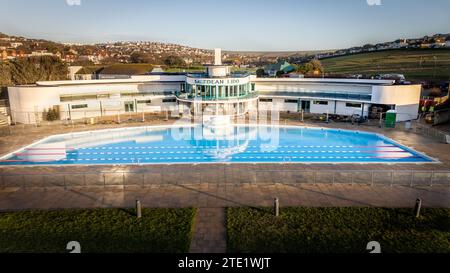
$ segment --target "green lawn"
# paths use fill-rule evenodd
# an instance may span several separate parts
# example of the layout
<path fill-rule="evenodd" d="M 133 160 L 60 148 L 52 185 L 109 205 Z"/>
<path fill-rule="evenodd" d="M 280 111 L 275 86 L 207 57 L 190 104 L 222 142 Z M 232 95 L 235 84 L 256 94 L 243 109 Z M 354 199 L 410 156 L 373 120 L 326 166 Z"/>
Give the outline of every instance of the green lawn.
<path fill-rule="evenodd" d="M 320 253 L 367 253 L 366 246 L 369 241 L 378 241 L 381 245 L 381 251 L 387 253 L 416 253 L 429 252 L 450 253 L 450 209 L 422 209 L 422 216 L 418 219 L 414 218 L 412 209 L 355 208 L 282 208 L 280 218 L 275 218 L 268 209 L 237 208 L 228 208 L 227 213 L 228 245 L 228 251 L 232 253 L 301 253 L 305 252 Z"/>
<path fill-rule="evenodd" d="M 412 81 L 431 80 L 450 80 L 450 49 L 401 49 L 397 50 L 391 50 L 351 55 L 320 60 L 325 68 L 325 73 L 362 74 L 372 75 L 388 73 L 397 73 L 404 74 L 407 79 Z M 434 55 L 437 59 L 435 64 Z"/>
<path fill-rule="evenodd" d="M 13 212 L 0 213 L 0 252 L 10 252 L 67 253 L 66 246 L 69 241 L 78 241 L 81 245 L 81 251 L 88 253 L 121 253 L 125 252 L 176 253 L 188 252 L 191 238 L 191 230 L 195 209 L 151 209 L 143 208 L 142 218 L 138 220 L 135 215 L 133 209 L 99 209 Z"/>

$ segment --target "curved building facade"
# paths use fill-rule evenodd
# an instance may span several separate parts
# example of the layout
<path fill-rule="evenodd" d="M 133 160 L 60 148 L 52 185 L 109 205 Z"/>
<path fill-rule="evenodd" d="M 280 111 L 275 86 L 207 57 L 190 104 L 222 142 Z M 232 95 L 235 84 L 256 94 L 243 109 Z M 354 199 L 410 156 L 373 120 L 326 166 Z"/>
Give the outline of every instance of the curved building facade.
<path fill-rule="evenodd" d="M 255 110 L 257 106 L 258 94 L 255 88 L 255 84 L 251 82 L 251 76 L 248 74 L 231 74 L 229 66 L 222 65 L 221 60 L 221 52 L 217 48 L 215 54 L 215 64 L 206 66 L 206 73 L 190 74 L 186 75 L 184 91 L 177 94 L 177 98 L 181 107 L 185 109 L 189 109 L 191 113 L 211 115 L 218 115 L 237 116 L 246 114 L 248 111 Z"/>
<path fill-rule="evenodd" d="M 188 115 L 197 114 L 213 116 L 241 116 L 253 111 L 264 110 L 298 112 L 302 111 L 311 113 L 350 116 L 355 114 L 369 117 L 375 109 L 394 109 L 398 112 L 397 121 L 417 119 L 421 89 L 421 85 L 396 85 L 394 81 L 386 80 L 300 78 L 258 78 L 253 75 L 231 73 L 228 66 L 222 65 L 219 50 L 217 50 L 214 65 L 207 65 L 204 73 L 180 75 L 161 75 L 133 76 L 129 79 L 93 80 L 39 82 L 34 85 L 8 87 L 11 117 L 12 123 L 34 124 L 43 119 L 43 113 L 50 108 L 58 109 L 60 119 L 65 120 L 116 115 L 126 113 L 136 113 L 170 111 Z"/>

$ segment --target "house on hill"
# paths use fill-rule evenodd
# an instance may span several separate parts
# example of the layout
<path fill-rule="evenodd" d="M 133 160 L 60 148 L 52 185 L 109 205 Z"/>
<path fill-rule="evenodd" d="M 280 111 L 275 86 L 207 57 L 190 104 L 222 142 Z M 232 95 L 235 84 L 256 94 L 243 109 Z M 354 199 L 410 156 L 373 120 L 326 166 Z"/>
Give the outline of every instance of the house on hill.
<path fill-rule="evenodd" d="M 92 80 L 99 79 L 99 73 L 105 68 L 102 66 L 86 66 L 81 68 L 75 73 L 74 78 L 76 80 Z"/>
<path fill-rule="evenodd" d="M 79 69 L 75 74 L 74 80 L 84 80 L 107 79 L 129 79 L 135 75 L 145 75 L 149 74 L 152 70 L 153 66 L 149 64 L 116 64 L 108 66 L 86 66 Z"/>
<path fill-rule="evenodd" d="M 286 61 L 280 61 L 275 64 L 271 64 L 266 66 L 264 69 L 265 73 L 266 73 L 270 76 L 276 76 L 277 72 L 282 71 L 283 73 L 287 73 L 291 72 L 295 70 L 295 67 Z"/>
<path fill-rule="evenodd" d="M 152 70 L 154 66 L 147 64 L 117 64 L 115 65 L 107 66 L 99 72 L 99 79 L 130 79 L 134 75 L 145 75 L 149 74 Z"/>

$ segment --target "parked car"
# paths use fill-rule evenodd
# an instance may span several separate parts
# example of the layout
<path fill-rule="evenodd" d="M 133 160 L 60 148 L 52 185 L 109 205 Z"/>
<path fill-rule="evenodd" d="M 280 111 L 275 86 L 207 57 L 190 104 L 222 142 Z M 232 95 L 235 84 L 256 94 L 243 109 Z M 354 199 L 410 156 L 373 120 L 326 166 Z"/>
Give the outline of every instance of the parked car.
<path fill-rule="evenodd" d="M 406 79 L 404 75 L 402 74 L 380 74 L 375 77 L 377 79 L 395 80 L 396 83 L 404 83 Z"/>

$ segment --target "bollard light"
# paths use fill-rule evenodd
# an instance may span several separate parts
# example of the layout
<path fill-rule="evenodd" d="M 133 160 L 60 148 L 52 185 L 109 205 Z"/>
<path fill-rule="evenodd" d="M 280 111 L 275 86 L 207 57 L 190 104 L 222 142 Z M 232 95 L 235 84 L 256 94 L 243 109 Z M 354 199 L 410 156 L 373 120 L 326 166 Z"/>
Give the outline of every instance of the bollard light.
<path fill-rule="evenodd" d="M 414 210 L 414 214 L 416 218 L 420 217 L 420 213 L 422 204 L 422 201 L 419 197 L 416 201 L 416 202 Z"/>
<path fill-rule="evenodd" d="M 274 213 L 277 218 L 279 215 L 279 200 L 278 198 L 274 198 Z"/>
<path fill-rule="evenodd" d="M 138 219 L 140 219 L 142 216 L 142 209 L 141 202 L 138 200 L 136 200 L 136 214 Z"/>

